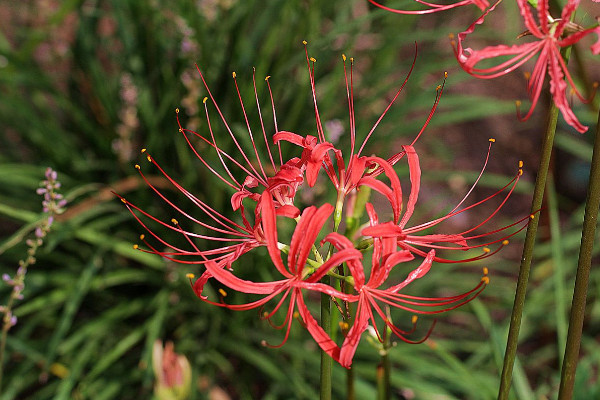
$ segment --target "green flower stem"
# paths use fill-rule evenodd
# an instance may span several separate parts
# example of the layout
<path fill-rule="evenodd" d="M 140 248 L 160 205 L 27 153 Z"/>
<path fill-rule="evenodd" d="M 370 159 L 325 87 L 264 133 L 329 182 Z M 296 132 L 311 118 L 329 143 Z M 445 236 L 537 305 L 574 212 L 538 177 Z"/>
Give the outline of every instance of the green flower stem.
<path fill-rule="evenodd" d="M 532 218 L 529 223 L 526 234 L 522 258 L 520 267 L 511 319 L 498 396 L 498 400 L 507 400 L 509 395 L 511 383 L 513 367 L 515 361 L 520 327 L 525 300 L 539 219 L 539 210 L 541 209 L 556 129 L 559 110 L 553 102 L 549 114 L 547 129 L 543 140 L 541 157 L 535 184 L 531 210 Z"/>
<path fill-rule="evenodd" d="M 377 389 L 377 400 L 389 400 L 391 397 L 391 384 L 390 380 L 391 364 L 388 353 L 391 346 L 391 330 L 386 325 L 384 329 L 382 348 L 381 351 L 381 359 L 376 371 Z M 389 309 L 388 312 L 388 319 L 389 317 Z"/>
<path fill-rule="evenodd" d="M 350 367 L 347 371 L 346 381 L 347 397 L 346 395 L 347 400 L 354 400 L 356 399 L 355 386 L 355 378 L 354 369 Z"/>
<path fill-rule="evenodd" d="M 572 399 L 574 382 L 580 347 L 584 317 L 590 269 L 591 269 L 592 253 L 595 237 L 597 218 L 600 206 L 600 112 L 599 115 L 594 145 L 583 225 L 578 265 L 571 310 L 567 340 L 561 374 L 561 380 L 558 399 Z"/>
<path fill-rule="evenodd" d="M 325 351 L 321 350 L 320 379 L 320 400 L 331 400 L 332 396 L 332 359 Z M 327 334 L 330 334 L 331 330 L 331 311 L 330 296 L 323 293 L 321 295 L 321 325 Z M 322 278 L 321 282 L 328 285 L 330 284 L 330 277 L 326 276 Z"/>
<path fill-rule="evenodd" d="M 387 354 L 382 355 L 380 363 L 377 367 L 376 375 L 377 383 L 377 400 L 388 400 L 390 397 L 390 363 L 389 358 Z"/>
<path fill-rule="evenodd" d="M 325 351 L 321 350 L 320 379 L 320 400 L 330 400 L 332 397 L 332 359 Z M 321 296 L 321 326 L 325 332 L 331 336 L 332 330 L 331 299 L 329 295 L 322 293 Z M 342 192 L 339 191 L 334 212 L 334 227 L 333 231 L 337 233 L 342 217 L 343 201 L 344 197 Z M 326 276 L 322 278 L 321 282 L 327 285 L 331 285 L 331 276 Z M 330 244 L 327 254 L 327 260 L 331 255 L 333 248 Z"/>

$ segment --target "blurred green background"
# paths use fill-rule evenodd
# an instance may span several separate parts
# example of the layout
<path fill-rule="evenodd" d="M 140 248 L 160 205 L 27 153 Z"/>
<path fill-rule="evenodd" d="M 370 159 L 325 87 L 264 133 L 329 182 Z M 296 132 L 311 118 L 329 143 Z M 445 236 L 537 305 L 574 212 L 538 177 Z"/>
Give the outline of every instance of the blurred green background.
<path fill-rule="evenodd" d="M 142 229 L 110 191 L 116 191 L 157 216 L 170 217 L 168 207 L 150 192 L 133 167 L 145 147 L 183 186 L 223 212 L 230 212 L 229 193 L 203 168 L 177 131 L 174 108 L 179 107 L 185 128 L 206 129 L 202 100 L 207 95 L 193 64 L 200 66 L 215 98 L 235 131 L 246 129 L 230 74 L 236 70 L 243 98 L 253 104 L 252 70 L 255 66 L 262 105 L 270 108 L 263 78 L 270 74 L 280 128 L 302 134 L 314 133 L 314 118 L 302 39 L 308 41 L 310 55 L 316 57 L 316 78 L 321 118 L 346 133 L 340 140 L 340 148 L 348 148 L 347 104 L 340 54 L 355 58 L 356 130 L 364 135 L 381 114 L 408 72 L 418 41 L 418 57 L 409 84 L 374 135 L 367 151 L 384 156 L 412 140 L 425 120 L 445 71 L 450 73 L 439 109 L 417 147 L 425 176 L 415 221 L 426 221 L 451 208 L 462 197 L 481 169 L 490 136 L 497 138 L 489 168 L 474 196 L 479 199 L 510 180 L 520 159 L 525 161 L 526 171 L 515 195 L 493 223 L 497 228 L 527 214 L 544 109 L 540 107 L 530 122 L 520 125 L 514 116 L 514 99 L 525 97 L 524 80 L 519 76 L 493 81 L 475 81 L 457 68 L 447 35 L 463 30 L 478 14 L 475 7 L 422 17 L 400 16 L 370 7 L 366 1 L 240 0 L 135 1 L 131 0 L 35 0 L 0 4 L 0 273 L 14 274 L 41 213 L 41 197 L 35 193 L 46 167 L 55 168 L 69 205 L 57 220 L 27 277 L 24 298 L 14 310 L 19 323 L 9 331 L 2 399 L 149 399 L 153 397 L 152 345 L 156 339 L 173 340 L 177 352 L 189 358 L 193 372 L 192 399 L 312 399 L 317 397 L 319 354 L 313 341 L 298 324 L 283 349 L 264 349 L 260 340 L 278 343 L 282 336 L 251 311 L 237 313 L 207 305 L 196 298 L 184 276 L 190 269 L 132 249 Z M 427 278 L 412 287 L 411 294 L 433 296 L 466 291 L 479 281 L 482 266 L 490 266 L 492 283 L 481 297 L 464 307 L 441 317 L 430 340 L 418 346 L 401 343 L 391 352 L 393 396 L 406 399 L 495 399 L 521 246 L 518 238 L 486 265 L 436 265 Z M 542 215 L 542 228 L 521 336 L 521 358 L 514 375 L 515 399 L 551 399 L 557 386 L 579 238 L 587 165 L 592 154 L 588 136 L 575 135 L 561 124 L 556 144 L 557 181 Z M 600 364 L 598 299 L 600 271 L 594 270 L 591 278 L 589 310 L 577 383 L 577 399 L 597 399 L 600 395 L 597 373 Z M 358 399 L 373 398 L 377 353 L 365 340 L 355 358 Z M 493 24 L 480 30 L 481 43 L 513 39 L 520 31 L 515 6 L 507 3 Z M 334 366 L 334 398 L 344 397 L 344 368 Z M 259 268 L 270 264 L 263 251 L 246 255 L 244 262 Z M 592 110 L 576 104 L 576 113 L 590 126 L 595 119 Z M 478 219 L 478 215 L 468 215 L 447 228 L 457 230 Z M 8 297 L 9 287 L 0 287 L 0 305 Z M 262 268 L 255 279 L 269 278 L 268 269 Z"/>

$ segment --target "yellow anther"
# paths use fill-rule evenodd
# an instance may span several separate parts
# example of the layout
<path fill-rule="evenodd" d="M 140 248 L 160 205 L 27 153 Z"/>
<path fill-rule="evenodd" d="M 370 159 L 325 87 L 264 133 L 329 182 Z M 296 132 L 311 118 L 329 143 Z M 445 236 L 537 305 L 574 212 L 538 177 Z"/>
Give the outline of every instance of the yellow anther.
<path fill-rule="evenodd" d="M 147 160 L 150 162 L 152 162 L 152 159 L 150 155 L 147 155 Z"/>
<path fill-rule="evenodd" d="M 138 170 L 142 169 L 141 168 L 139 164 L 135 164 L 135 168 Z"/>
<path fill-rule="evenodd" d="M 269 80 L 271 76 L 266 76 L 265 79 L 265 81 L 268 81 Z"/>
<path fill-rule="evenodd" d="M 347 322 L 341 321 L 339 323 L 340 330 L 341 328 L 343 331 L 348 330 L 349 326 L 349 324 Z"/>
<path fill-rule="evenodd" d="M 484 267 L 483 270 L 484 275 L 488 275 L 488 271 L 489 272 L 487 267 Z"/>
<path fill-rule="evenodd" d="M 506 240 L 506 239 L 502 242 L 502 246 L 503 244 L 505 246 L 509 244 L 509 240 Z"/>
<path fill-rule="evenodd" d="M 519 168 L 518 173 L 520 177 L 523 173 L 523 170 L 521 169 L 520 170 Z"/>
<path fill-rule="evenodd" d="M 448 77 L 448 73 L 446 70 L 444 73 L 444 77 L 447 78 Z"/>
<path fill-rule="evenodd" d="M 181 128 L 180 128 L 177 130 L 181 133 L 183 133 L 183 129 Z"/>
<path fill-rule="evenodd" d="M 342 58 L 345 63 L 346 60 L 346 55 L 344 54 L 342 54 Z"/>
<path fill-rule="evenodd" d="M 524 71 L 524 75 L 525 79 L 529 80 L 531 76 L 531 73 L 526 71 L 525 73 Z"/>
<path fill-rule="evenodd" d="M 352 56 L 350 59 L 351 64 L 352 63 L 354 62 L 354 58 Z"/>
<path fill-rule="evenodd" d="M 496 142 L 496 139 L 495 138 L 491 138 L 490 137 L 489 142 L 494 143 Z"/>
<path fill-rule="evenodd" d="M 145 239 L 145 235 L 143 234 L 142 234 L 139 236 L 140 240 L 144 240 Z"/>
<path fill-rule="evenodd" d="M 178 221 L 174 218 L 172 218 L 171 221 L 174 225 L 178 225 Z"/>
<path fill-rule="evenodd" d="M 521 102 L 520 100 L 516 100 L 515 103 L 516 107 L 520 107 L 521 106 Z"/>
<path fill-rule="evenodd" d="M 141 153 L 147 152 L 145 151 L 148 149 L 144 148 L 141 150 Z"/>
<path fill-rule="evenodd" d="M 484 247 L 483 250 L 485 253 L 489 253 L 491 251 L 488 247 Z"/>
<path fill-rule="evenodd" d="M 121 198 L 121 201 L 126 204 L 127 204 L 127 200 L 125 198 Z"/>
<path fill-rule="evenodd" d="M 518 164 L 518 167 L 521 168 L 525 165 L 524 164 L 523 161 L 520 160 Z"/>
<path fill-rule="evenodd" d="M 204 97 L 203 99 L 203 103 L 204 105 L 207 101 L 208 97 Z"/>
<path fill-rule="evenodd" d="M 221 288 L 218 290 L 220 294 L 224 297 L 228 296 L 227 295 L 226 291 L 223 289 Z"/>
<path fill-rule="evenodd" d="M 453 40 L 455 37 L 456 36 L 452 33 L 451 32 L 448 36 L 449 39 Z"/>
<path fill-rule="evenodd" d="M 196 276 L 192 273 L 187 273 L 186 276 L 188 279 L 194 279 L 195 277 Z"/>
<path fill-rule="evenodd" d="M 535 215 L 533 214 L 531 214 L 530 217 L 530 219 L 533 219 L 531 220 L 535 219 Z"/>
<path fill-rule="evenodd" d="M 179 108 L 176 108 L 175 112 L 178 113 L 179 113 Z"/>
<path fill-rule="evenodd" d="M 301 42 L 305 45 L 307 45 L 307 41 L 305 40 L 304 40 Z"/>
<path fill-rule="evenodd" d="M 487 276 L 483 276 L 485 277 L 482 277 L 481 281 L 486 285 L 489 284 L 490 280 L 491 279 Z"/>
<path fill-rule="evenodd" d="M 269 313 L 265 311 L 263 313 L 263 318 L 267 318 L 269 315 Z M 221 288 L 220 290 L 222 290 Z"/>
<path fill-rule="evenodd" d="M 309 60 L 314 63 L 314 62 L 318 61 L 313 57 L 309 57 L 311 58 Z"/>
<path fill-rule="evenodd" d="M 235 78 L 236 78 L 236 72 L 234 72 L 236 71 L 232 72 L 232 77 Z"/>
<path fill-rule="evenodd" d="M 133 249 L 137 250 L 139 248 L 138 244 L 134 244 L 133 247 Z"/>
<path fill-rule="evenodd" d="M 437 85 L 436 90 L 437 91 L 441 90 L 442 89 L 442 85 Z"/>
<path fill-rule="evenodd" d="M 418 320 L 418 316 L 417 315 L 413 315 L 411 319 L 412 324 L 416 324 L 417 320 Z"/>
<path fill-rule="evenodd" d="M 293 318 L 297 319 L 301 316 L 300 315 L 298 311 L 294 311 L 293 316 Z"/>
<path fill-rule="evenodd" d="M 598 83 L 600 82 L 594 82 L 592 85 L 592 86 L 594 89 L 598 88 L 600 84 Z"/>

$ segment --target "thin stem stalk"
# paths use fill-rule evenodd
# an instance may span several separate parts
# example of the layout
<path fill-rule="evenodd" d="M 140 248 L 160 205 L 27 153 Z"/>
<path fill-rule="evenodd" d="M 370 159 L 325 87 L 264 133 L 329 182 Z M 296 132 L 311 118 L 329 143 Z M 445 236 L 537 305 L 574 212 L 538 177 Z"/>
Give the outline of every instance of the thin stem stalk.
<path fill-rule="evenodd" d="M 597 222 L 597 218 L 600 207 L 600 112 L 599 115 L 594 145 L 583 225 L 578 265 L 569 323 L 569 327 L 561 376 L 561 381 L 559 391 L 559 400 L 572 398 L 581 341 L 591 262 Z"/>
<path fill-rule="evenodd" d="M 332 396 L 332 359 L 323 349 L 321 352 L 320 377 L 320 400 L 331 400 Z M 321 295 L 321 325 L 327 334 L 331 334 L 331 311 L 330 296 L 323 293 Z M 330 276 L 326 276 L 320 281 L 328 285 L 330 284 Z"/>
<path fill-rule="evenodd" d="M 513 367 L 515 361 L 520 327 L 524 306 L 536 237 L 539 219 L 539 211 L 542 205 L 554 140 L 559 110 L 553 102 L 549 112 L 547 128 L 542 144 L 542 151 L 535 184 L 531 210 L 532 217 L 527 228 L 524 246 L 517 284 L 509 331 L 504 359 L 499 391 L 498 400 L 508 400 L 511 384 Z"/>

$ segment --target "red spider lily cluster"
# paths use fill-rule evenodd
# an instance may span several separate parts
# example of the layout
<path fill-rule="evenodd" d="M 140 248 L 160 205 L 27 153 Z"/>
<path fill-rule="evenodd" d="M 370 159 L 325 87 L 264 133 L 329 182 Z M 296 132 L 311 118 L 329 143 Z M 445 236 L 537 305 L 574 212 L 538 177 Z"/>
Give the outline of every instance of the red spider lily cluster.
<path fill-rule="evenodd" d="M 430 121 L 438 105 L 444 84 L 438 86 L 429 115 L 412 142 L 386 158 L 363 154 L 366 144 L 405 86 L 414 67 L 414 62 L 404 82 L 383 113 L 358 144 L 355 118 L 353 77 L 353 60 L 342 56 L 349 118 L 350 148 L 346 154 L 328 139 L 319 111 L 314 71 L 315 61 L 305 51 L 315 118 L 315 135 L 303 135 L 279 129 L 269 77 L 265 78 L 273 121 L 272 131 L 264 122 L 254 73 L 254 102 L 260 122 L 258 132 L 252 129 L 249 116 L 234 73 L 233 77 L 247 131 L 244 139 L 232 129 L 216 102 L 200 70 L 199 74 L 208 94 L 204 101 L 207 132 L 201 133 L 183 128 L 178 117 L 179 131 L 201 163 L 230 189 L 232 209 L 237 218 L 227 217 L 179 184 L 144 150 L 148 161 L 196 207 L 189 211 L 178 205 L 148 179 L 138 164 L 137 169 L 148 185 L 177 215 L 170 222 L 157 218 L 121 197 L 126 206 L 146 231 L 141 237 L 145 245 L 134 247 L 178 263 L 201 267 L 203 272 L 199 278 L 189 274 L 194 292 L 205 302 L 233 310 L 259 309 L 263 318 L 276 328 L 286 330 L 280 346 L 287 341 L 294 319 L 307 329 L 321 349 L 342 365 L 349 368 L 362 334 L 369 328 L 381 341 L 388 330 L 405 342 L 423 342 L 432 330 L 413 339 L 416 321 L 413 317 L 409 329 L 402 329 L 391 320 L 389 309 L 402 309 L 412 316 L 419 314 L 434 315 L 454 309 L 476 298 L 489 282 L 486 268 L 481 279 L 466 293 L 445 297 L 421 297 L 405 293 L 405 288 L 414 280 L 424 277 L 435 263 L 458 263 L 486 259 L 508 243 L 508 239 L 526 226 L 528 217 L 507 226 L 485 228 L 510 197 L 522 173 L 520 164 L 513 178 L 502 188 L 484 199 L 469 203 L 467 199 L 483 174 L 494 139 L 490 142 L 480 175 L 462 200 L 446 214 L 431 221 L 411 225 L 421 185 L 421 170 L 415 143 Z M 258 247 L 265 247 L 272 265 L 252 267 L 269 269 L 279 279 L 257 282 L 241 278 L 249 272 L 241 262 L 243 255 Z M 341 332 L 338 339 L 312 315 L 310 302 L 324 294 L 338 305 Z M 490 202 L 494 204 L 472 228 L 459 232 L 433 234 L 432 229 L 447 220 Z M 310 190 L 320 180 L 335 191 L 335 202 L 304 206 L 298 192 Z M 395 166 L 404 159 L 408 166 L 410 190 L 406 198 Z M 253 300 L 239 305 L 226 302 L 227 291 L 220 286 L 253 296 Z M 341 223 L 343 215 L 359 215 L 361 209 L 366 211 L 366 220 L 355 230 Z M 183 236 L 182 244 L 167 241 L 161 233 L 165 228 Z M 465 255 L 461 258 L 444 256 L 445 250 L 460 250 Z M 295 157 L 284 157 L 283 145 L 297 152 Z M 371 192 L 379 198 L 376 206 L 364 198 Z M 286 240 L 284 226 L 295 225 L 290 239 Z M 213 295 L 211 279 L 219 289 Z M 230 151 L 223 151 L 225 140 Z"/>
<path fill-rule="evenodd" d="M 527 82 L 527 90 L 531 103 L 528 112 L 522 115 L 520 108 L 521 102 L 517 100 L 517 115 L 520 120 L 524 121 L 530 118 L 540 97 L 546 76 L 549 76 L 551 94 L 554 102 L 568 124 L 581 133 L 586 132 L 588 128 L 579 121 L 571 108 L 567 94 L 567 88 L 584 103 L 589 102 L 577 89 L 561 53 L 562 49 L 572 46 L 591 33 L 596 33 L 599 39 L 590 47 L 593 54 L 600 54 L 600 26 L 596 25 L 586 29 L 573 22 L 572 18 L 579 5 L 581 0 L 568 0 L 561 12 L 560 18 L 553 18 L 550 13 L 549 0 L 516 0 L 526 30 L 517 39 L 526 43 L 510 45 L 503 44 L 486 47 L 480 50 L 464 47 L 463 43 L 469 35 L 473 33 L 477 25 L 483 24 L 485 19 L 503 0 L 498 1 L 490 7 L 486 0 L 463 0 L 446 4 L 438 4 L 414 0 L 425 8 L 420 10 L 410 11 L 391 8 L 373 0 L 368 1 L 382 9 L 401 14 L 427 14 L 446 10 L 469 4 L 476 4 L 484 13 L 464 31 L 458 34 L 456 39 L 452 36 L 452 43 L 457 60 L 463 69 L 472 76 L 484 79 L 491 79 L 508 74 L 532 60 L 536 60 L 531 73 L 526 72 Z M 494 59 L 496 65 L 489 67 L 480 67 L 490 59 Z M 594 83 L 594 92 L 598 85 Z M 526 38 L 533 38 L 529 42 Z"/>
<path fill-rule="evenodd" d="M 599 39 L 590 47 L 593 54 L 600 54 L 600 25 L 585 29 L 570 20 L 579 6 L 580 0 L 569 0 L 562 10 L 560 18 L 554 18 L 550 15 L 548 0 L 537 0 L 537 21 L 534 15 L 534 9 L 527 0 L 516 0 L 526 29 L 519 39 L 533 36 L 533 40 L 522 44 L 490 46 L 480 50 L 474 50 L 468 47 L 463 47 L 463 42 L 469 34 L 473 33 L 476 26 L 484 23 L 484 19 L 500 4 L 501 0 L 487 10 L 463 32 L 459 33 L 455 42 L 454 40 L 456 58 L 464 70 L 473 76 L 485 79 L 490 79 L 510 73 L 530 60 L 537 58 L 532 73 L 527 73 L 527 90 L 532 103 L 527 114 L 521 115 L 519 100 L 517 104 L 517 114 L 520 120 L 526 120 L 531 116 L 540 96 L 546 75 L 550 77 L 550 92 L 554 102 L 568 124 L 581 133 L 586 132 L 588 128 L 577 119 L 567 99 L 567 86 L 583 102 L 589 101 L 577 90 L 560 50 L 573 45 L 591 33 L 596 33 Z M 477 66 L 487 59 L 500 59 L 495 66 L 483 68 Z"/>

